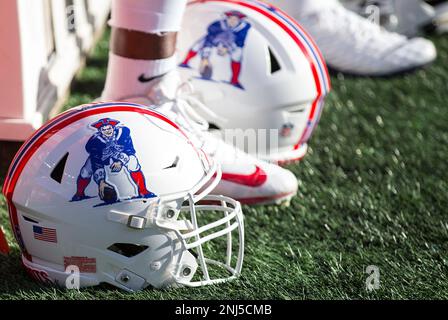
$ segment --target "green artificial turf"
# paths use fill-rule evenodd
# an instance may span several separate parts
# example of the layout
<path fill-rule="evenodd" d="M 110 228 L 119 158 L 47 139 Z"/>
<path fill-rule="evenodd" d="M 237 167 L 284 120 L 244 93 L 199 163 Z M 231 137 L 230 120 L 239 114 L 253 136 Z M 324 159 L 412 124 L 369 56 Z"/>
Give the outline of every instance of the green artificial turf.
<path fill-rule="evenodd" d="M 391 79 L 350 78 L 338 75 L 332 77 L 333 91 L 327 102 L 320 124 L 312 140 L 309 154 L 300 164 L 288 166 L 297 176 L 300 182 L 299 194 L 289 206 L 243 207 L 246 218 L 246 257 L 242 275 L 239 280 L 226 284 L 195 289 L 147 290 L 133 294 L 125 293 L 106 285 L 77 292 L 44 287 L 29 279 L 20 266 L 18 246 L 14 243 L 10 257 L 0 256 L 0 299 L 276 299 L 448 299 L 448 169 L 447 165 L 448 147 L 448 37 L 432 37 L 439 50 L 438 62 L 425 70 Z M 108 46 L 108 32 L 97 46 L 74 85 L 67 106 L 90 102 L 101 94 L 106 73 Z M 365 270 L 368 265 L 377 265 L 380 271 L 380 289 L 368 293 L 365 283 L 367 276 Z M 0 200 L 1 223 L 6 227 L 9 240 L 13 242 L 7 219 L 6 205 L 3 196 Z"/>

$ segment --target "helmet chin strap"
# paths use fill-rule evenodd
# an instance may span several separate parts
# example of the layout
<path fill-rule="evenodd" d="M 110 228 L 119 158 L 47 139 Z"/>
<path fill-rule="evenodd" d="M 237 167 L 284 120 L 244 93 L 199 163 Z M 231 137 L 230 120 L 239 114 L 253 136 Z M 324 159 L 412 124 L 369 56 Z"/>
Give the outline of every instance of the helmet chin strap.
<path fill-rule="evenodd" d="M 0 225 L 0 253 L 7 255 L 9 252 L 9 247 L 6 239 L 2 229 Z"/>

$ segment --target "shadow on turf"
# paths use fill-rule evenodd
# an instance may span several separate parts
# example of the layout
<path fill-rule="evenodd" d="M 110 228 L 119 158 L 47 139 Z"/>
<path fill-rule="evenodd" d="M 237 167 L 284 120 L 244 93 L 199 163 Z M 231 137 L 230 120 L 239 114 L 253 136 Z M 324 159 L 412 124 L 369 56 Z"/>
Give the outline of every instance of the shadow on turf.
<path fill-rule="evenodd" d="M 19 297 L 23 299 L 52 299 L 71 298 L 78 299 L 83 298 L 84 295 L 95 292 L 100 292 L 105 295 L 120 294 L 119 290 L 107 284 L 102 284 L 94 289 L 93 288 L 81 290 L 81 292 L 63 289 L 55 286 L 44 285 L 31 278 L 23 267 L 20 260 L 20 256 L 17 252 L 13 252 L 11 255 L 7 256 L 0 255 L 0 269 L 3 276 L 0 279 L 0 300 L 6 300 L 13 296 L 15 300 Z"/>
<path fill-rule="evenodd" d="M 97 299 L 107 298 L 118 299 L 134 299 L 134 296 L 116 288 L 109 284 L 103 283 L 95 287 L 85 288 L 80 291 L 61 288 L 57 286 L 46 285 L 39 282 L 30 277 L 27 273 L 21 262 L 20 253 L 15 250 L 8 256 L 0 255 L 0 271 L 2 275 L 0 279 L 0 300 L 19 299 L 28 299 L 32 300 L 36 299 L 43 300 L 66 299 L 71 299 L 80 300 L 84 299 L 91 300 L 95 295 Z M 144 289 L 148 291 L 157 290 L 151 288 Z"/>
<path fill-rule="evenodd" d="M 31 279 L 27 274 L 24 268 L 22 267 L 19 253 L 14 252 L 7 256 L 0 255 L 0 268 L 2 276 L 0 279 L 0 297 L 6 294 L 16 294 L 20 292 L 35 292 L 40 288 L 39 284 Z"/>

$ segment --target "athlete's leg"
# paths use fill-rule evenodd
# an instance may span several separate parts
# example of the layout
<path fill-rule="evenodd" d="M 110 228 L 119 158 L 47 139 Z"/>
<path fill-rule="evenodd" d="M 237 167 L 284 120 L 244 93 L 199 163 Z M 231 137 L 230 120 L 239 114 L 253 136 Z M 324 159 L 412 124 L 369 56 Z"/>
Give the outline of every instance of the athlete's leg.
<path fill-rule="evenodd" d="M 73 197 L 72 200 L 74 201 L 78 201 L 86 198 L 85 191 L 91 180 L 93 173 L 91 161 L 89 157 L 86 161 L 83 167 L 81 168 L 80 173 L 77 179 L 77 189 L 76 193 Z"/>
<path fill-rule="evenodd" d="M 126 164 L 126 166 L 134 183 L 137 185 L 138 189 L 139 196 L 148 198 L 151 197 L 155 196 L 154 194 L 147 190 L 145 180 L 145 178 L 142 171 L 141 172 L 141 167 L 135 155 L 131 155 L 130 157 L 129 155 L 129 160 Z"/>
<path fill-rule="evenodd" d="M 112 17 L 110 23 L 112 31 L 107 78 L 102 98 L 106 100 L 115 100 L 144 94 L 150 85 L 150 80 L 154 78 L 165 74 L 175 69 L 177 63 L 175 55 L 176 39 L 181 23 L 187 0 L 112 0 Z"/>
<path fill-rule="evenodd" d="M 231 84 L 238 87 L 241 87 L 241 84 L 239 82 L 239 77 L 241 70 L 242 50 L 242 48 L 236 47 L 231 54 L 231 67 L 232 73 Z"/>
<path fill-rule="evenodd" d="M 198 54 L 200 50 L 204 48 L 205 38 L 202 38 L 196 42 L 191 48 L 187 54 L 181 65 L 185 67 L 188 67 L 188 65 L 191 59 L 192 59 Z"/>

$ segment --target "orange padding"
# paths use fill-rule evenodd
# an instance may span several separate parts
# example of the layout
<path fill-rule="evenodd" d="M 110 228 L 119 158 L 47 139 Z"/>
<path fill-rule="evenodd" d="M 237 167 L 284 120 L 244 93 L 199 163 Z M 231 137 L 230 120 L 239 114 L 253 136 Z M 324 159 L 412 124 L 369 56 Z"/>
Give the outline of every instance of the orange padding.
<path fill-rule="evenodd" d="M 7 241 L 1 228 L 0 226 L 0 253 L 7 255 L 9 252 L 9 247 Z"/>

